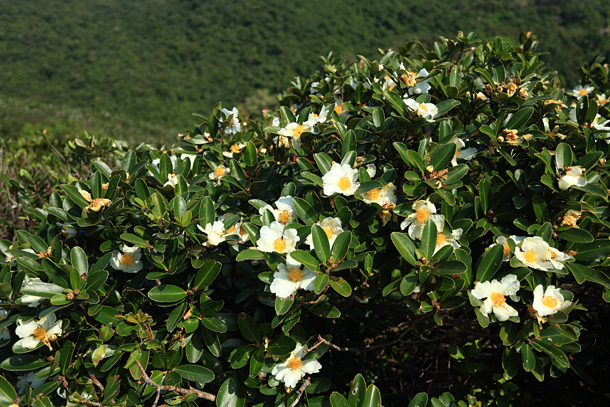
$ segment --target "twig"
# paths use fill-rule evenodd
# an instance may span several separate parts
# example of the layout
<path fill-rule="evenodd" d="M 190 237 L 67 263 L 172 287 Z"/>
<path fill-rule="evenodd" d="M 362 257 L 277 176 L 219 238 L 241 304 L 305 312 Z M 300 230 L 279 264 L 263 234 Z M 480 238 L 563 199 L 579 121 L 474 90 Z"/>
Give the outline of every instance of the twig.
<path fill-rule="evenodd" d="M 162 391 L 172 391 L 180 393 L 187 396 L 192 394 L 196 394 L 200 398 L 202 398 L 211 401 L 216 401 L 216 396 L 210 393 L 199 390 L 193 388 L 187 389 L 166 385 L 162 385 L 158 384 L 151 380 L 138 360 L 136 360 L 136 363 L 143 375 L 144 380 L 146 384 L 153 386 L 157 390 L 158 394 Z"/>
<path fill-rule="evenodd" d="M 305 390 L 311 383 L 309 379 L 310 378 L 306 378 L 302 385 L 299 389 L 297 398 L 291 403 L 290 407 L 295 407 L 298 403 L 300 400 L 300 399 L 305 391 Z"/>
<path fill-rule="evenodd" d="M 103 392 L 105 391 L 104 387 L 99 381 L 93 374 L 90 374 L 90 377 L 93 383 Z"/>
<path fill-rule="evenodd" d="M 105 405 L 104 404 L 91 401 L 85 399 L 81 399 L 83 400 L 75 401 L 73 402 L 80 403 L 90 406 L 99 407 L 109 407 Z"/>

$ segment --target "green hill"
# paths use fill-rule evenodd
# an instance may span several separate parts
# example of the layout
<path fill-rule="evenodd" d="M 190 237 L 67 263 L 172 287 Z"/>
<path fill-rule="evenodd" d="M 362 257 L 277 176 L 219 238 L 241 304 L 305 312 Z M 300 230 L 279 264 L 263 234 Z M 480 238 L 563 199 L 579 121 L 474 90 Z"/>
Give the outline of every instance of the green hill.
<path fill-rule="evenodd" d="M 520 31 L 533 31 L 541 42 L 540 50 L 551 53 L 545 62 L 572 86 L 578 79 L 573 61 L 585 61 L 602 52 L 609 53 L 610 3 L 602 1 L 582 1 L 522 0 L 507 2 L 495 0 L 453 1 L 430 0 L 426 2 L 391 0 L 341 2 L 325 0 L 311 0 L 306 2 L 213 0 L 147 0 L 136 2 L 116 0 L 58 0 L 51 2 L 36 0 L 5 1 L 0 9 L 0 98 L 17 98 L 27 104 L 50 103 L 54 106 L 117 114 L 133 122 L 120 137 L 131 135 L 152 140 L 190 126 L 189 117 L 192 112 L 208 112 L 218 100 L 254 113 L 275 101 L 270 95 L 288 86 L 292 77 L 312 72 L 319 64 L 318 56 L 332 51 L 353 60 L 357 54 L 374 57 L 378 48 L 396 47 L 404 41 L 418 39 L 429 44 L 437 35 L 452 36 L 459 30 L 476 32 L 483 37 L 498 35 L 515 40 Z M 5 125 L 0 132 L 5 135 L 19 127 Z M 16 116 L 9 108 L 0 117 Z"/>

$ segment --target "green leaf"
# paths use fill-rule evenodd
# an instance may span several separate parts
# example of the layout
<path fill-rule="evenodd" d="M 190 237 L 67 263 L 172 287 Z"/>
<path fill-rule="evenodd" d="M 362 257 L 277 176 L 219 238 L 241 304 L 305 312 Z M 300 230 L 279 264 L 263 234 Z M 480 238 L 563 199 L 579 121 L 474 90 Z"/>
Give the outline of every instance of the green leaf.
<path fill-rule="evenodd" d="M 82 248 L 78 246 L 72 248 L 70 255 L 71 257 L 71 263 L 78 271 L 80 275 L 84 275 L 88 273 L 89 269 L 88 261 L 87 256 Z"/>
<path fill-rule="evenodd" d="M 305 200 L 297 197 L 293 197 L 292 203 L 299 217 L 306 225 L 310 225 L 314 224 L 317 220 L 318 216 L 314 208 Z"/>
<path fill-rule="evenodd" d="M 413 271 L 405 276 L 400 280 L 400 286 L 399 286 L 401 294 L 405 296 L 412 294 L 416 288 L 419 281 L 417 276 Z"/>
<path fill-rule="evenodd" d="M 489 209 L 490 193 L 490 187 L 491 189 L 489 182 L 485 179 L 484 179 L 479 182 L 479 194 L 481 206 L 483 213 L 485 214 L 487 213 Z"/>
<path fill-rule="evenodd" d="M 575 258 L 578 261 L 591 261 L 600 260 L 610 255 L 610 240 L 603 239 L 599 239 L 590 243 L 586 243 L 582 245 L 578 248 L 578 252 L 576 253 Z"/>
<path fill-rule="evenodd" d="M 477 267 L 476 274 L 476 281 L 482 282 L 490 280 L 496 273 L 498 271 L 503 260 L 503 245 L 496 245 L 491 247 L 488 251 L 484 253 Z"/>
<path fill-rule="evenodd" d="M 51 363 L 44 358 L 42 358 L 38 355 L 17 355 L 9 357 L 0 363 L 0 368 L 10 371 L 30 371 L 37 370 Z"/>
<path fill-rule="evenodd" d="M 216 220 L 216 215 L 215 211 L 214 204 L 210 197 L 206 196 L 203 200 L 202 204 L 200 206 L 200 210 L 199 215 L 200 219 L 199 223 L 204 229 L 207 224 L 213 224 Z"/>
<path fill-rule="evenodd" d="M 442 146 L 438 146 L 431 154 L 430 159 L 430 163 L 435 171 L 439 171 L 445 169 L 451 162 L 455 156 L 455 153 L 457 146 L 455 143 L 449 143 Z"/>
<path fill-rule="evenodd" d="M 545 353 L 550 356 L 563 367 L 569 367 L 570 363 L 568 358 L 564 351 L 554 346 L 547 342 L 539 340 L 531 340 L 531 346 L 537 350 Z"/>
<path fill-rule="evenodd" d="M 610 277 L 602 271 L 592 268 L 576 263 L 571 263 L 566 266 L 570 269 L 575 278 L 580 285 L 583 280 L 590 281 L 602 285 L 610 290 Z"/>
<path fill-rule="evenodd" d="M 352 239 L 352 235 L 350 231 L 344 231 L 337 236 L 333 244 L 330 255 L 332 262 L 336 263 L 342 261 L 346 256 L 350 246 Z"/>
<path fill-rule="evenodd" d="M 312 232 L 312 240 L 314 245 L 314 249 L 317 256 L 321 263 L 326 263 L 330 257 L 330 248 L 328 236 L 322 227 L 318 225 L 313 225 L 311 230 Z"/>
<path fill-rule="evenodd" d="M 421 174 L 425 174 L 426 170 L 426 167 L 422 159 L 422 158 L 417 151 L 412 150 L 408 150 L 406 153 L 407 156 L 414 165 L 419 169 Z"/>
<path fill-rule="evenodd" d="M 326 287 L 329 281 L 329 277 L 328 274 L 323 273 L 319 273 L 314 281 L 314 291 L 316 294 L 320 294 Z"/>
<path fill-rule="evenodd" d="M 330 402 L 332 407 L 350 407 L 350 406 L 344 396 L 337 392 L 333 392 L 330 397 Z"/>
<path fill-rule="evenodd" d="M 245 392 L 242 386 L 240 385 L 235 376 L 231 376 L 223 382 L 218 392 L 216 399 L 216 407 L 245 407 Z"/>
<path fill-rule="evenodd" d="M 237 316 L 238 327 L 245 339 L 251 343 L 260 343 L 260 335 L 258 327 L 254 321 L 250 316 L 243 312 Z"/>
<path fill-rule="evenodd" d="M 220 333 L 223 333 L 227 331 L 227 326 L 225 322 L 215 317 L 212 317 L 208 318 L 203 318 L 200 320 L 202 325 L 206 328 L 212 331 Z"/>
<path fill-rule="evenodd" d="M 381 407 L 381 396 L 379 390 L 376 386 L 372 384 L 367 388 L 362 407 Z"/>
<path fill-rule="evenodd" d="M 179 287 L 174 285 L 160 285 L 152 288 L 148 293 L 148 297 L 154 301 L 159 302 L 167 302 L 167 303 L 180 301 L 186 297 L 186 291 Z"/>
<path fill-rule="evenodd" d="M 0 375 L 0 405 L 11 405 L 17 399 L 18 395 L 14 388 L 12 386 L 4 377 Z"/>
<path fill-rule="evenodd" d="M 344 157 L 350 152 L 355 150 L 356 148 L 356 136 L 353 130 L 349 130 L 346 134 L 343 140 L 341 153 L 342 157 Z"/>
<path fill-rule="evenodd" d="M 460 101 L 451 99 L 447 99 L 449 100 L 444 100 L 440 102 L 436 105 L 438 111 L 435 117 L 436 118 L 440 118 L 438 117 L 442 116 L 451 110 L 455 107 L 460 105 L 461 103 Z"/>
<path fill-rule="evenodd" d="M 294 350 L 296 346 L 295 340 L 287 336 L 279 336 L 279 337 L 270 342 L 267 348 L 267 352 L 272 355 L 283 355 L 288 354 Z"/>
<path fill-rule="evenodd" d="M 391 239 L 397 249 L 401 255 L 405 260 L 412 265 L 416 265 L 415 250 L 415 245 L 407 235 L 403 233 L 397 232 L 393 232 L 391 235 Z"/>
<path fill-rule="evenodd" d="M 195 382 L 201 385 L 211 382 L 215 376 L 211 370 L 199 365 L 192 365 L 181 365 L 174 368 L 174 372 L 175 371 L 180 374 L 183 379 Z"/>
<path fill-rule="evenodd" d="M 578 243 L 589 243 L 594 241 L 594 237 L 587 231 L 583 229 L 575 228 L 570 228 L 565 231 L 561 232 L 557 232 L 558 237 L 567 241 Z"/>
<path fill-rule="evenodd" d="M 240 251 L 238 255 L 236 257 L 236 261 L 255 260 L 264 260 L 264 253 L 259 251 L 260 250 L 252 249 L 245 249 L 247 250 Z"/>
<path fill-rule="evenodd" d="M 88 291 L 96 291 L 103 286 L 103 284 L 108 280 L 109 272 L 105 270 L 99 270 L 88 273 L 86 279 L 86 284 L 85 289 Z"/>
<path fill-rule="evenodd" d="M 258 159 L 255 144 L 251 141 L 249 141 L 246 145 L 244 153 L 244 161 L 246 165 L 247 166 L 251 167 L 256 165 Z"/>
<path fill-rule="evenodd" d="M 331 286 L 336 292 L 344 297 L 348 297 L 352 294 L 352 289 L 350 285 L 347 281 L 342 278 L 341 277 L 338 281 L 330 280 L 330 284 Z"/>
<path fill-rule="evenodd" d="M 137 246 L 137 247 L 144 248 L 148 247 L 147 242 L 143 239 L 140 237 L 133 234 L 127 232 L 120 235 L 121 239 L 133 244 Z"/>
<path fill-rule="evenodd" d="M 529 372 L 530 371 L 534 369 L 536 365 L 536 358 L 534 353 L 530 345 L 526 344 L 523 344 L 521 348 L 522 363 L 523 365 L 524 370 Z"/>
<path fill-rule="evenodd" d="M 290 310 L 291 306 L 293 305 L 294 299 L 290 296 L 286 298 L 283 298 L 276 296 L 274 304 L 275 310 L 277 315 L 283 315 Z"/>
<path fill-rule="evenodd" d="M 421 248 L 427 258 L 432 258 L 433 254 L 436 247 L 437 235 L 438 235 L 437 230 L 436 224 L 429 218 L 426 222 L 422 235 Z"/>
<path fill-rule="evenodd" d="M 407 407 L 426 407 L 426 406 L 428 402 L 428 397 L 427 393 L 421 392 L 411 399 L 411 401 Z"/>
<path fill-rule="evenodd" d="M 358 374 L 354 378 L 352 382 L 350 390 L 348 394 L 348 402 L 351 407 L 361 407 L 365 397 L 366 389 L 366 383 L 362 375 Z"/>
<path fill-rule="evenodd" d="M 526 123 L 532 115 L 535 109 L 531 107 L 525 107 L 512 115 L 508 121 L 505 126 L 506 129 L 511 129 L 520 130 Z"/>
<path fill-rule="evenodd" d="M 290 253 L 291 257 L 298 262 L 302 264 L 311 270 L 314 271 L 318 270 L 319 266 L 318 260 L 309 252 L 301 250 L 295 250 Z"/>
<path fill-rule="evenodd" d="M 457 274 L 463 273 L 467 271 L 468 269 L 467 265 L 460 261 L 443 261 L 431 268 L 431 274 L 437 276 Z"/>
<path fill-rule="evenodd" d="M 222 264 L 209 258 L 199 270 L 195 278 L 194 282 L 194 286 L 199 290 L 203 289 L 208 286 L 212 284 L 215 279 L 216 279 L 222 268 Z"/>
<path fill-rule="evenodd" d="M 73 186 L 69 185 L 60 185 L 61 188 L 75 204 L 82 208 L 89 206 L 89 202 L 82 196 L 77 188 Z"/>
<path fill-rule="evenodd" d="M 562 142 L 562 143 L 558 144 L 555 152 L 556 168 L 561 169 L 565 167 L 570 167 L 572 164 L 572 156 L 573 156 L 571 148 L 568 144 Z"/>

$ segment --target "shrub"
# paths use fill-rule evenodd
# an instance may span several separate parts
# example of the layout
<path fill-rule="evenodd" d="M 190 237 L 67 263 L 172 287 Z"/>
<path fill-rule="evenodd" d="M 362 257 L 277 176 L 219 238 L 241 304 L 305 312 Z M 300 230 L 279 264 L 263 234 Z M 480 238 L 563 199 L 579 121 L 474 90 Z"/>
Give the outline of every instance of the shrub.
<path fill-rule="evenodd" d="M 556 379 L 574 391 L 563 398 L 574 404 L 601 400 L 594 390 L 595 374 L 608 366 L 593 362 L 596 331 L 610 295 L 608 221 L 607 127 L 599 114 L 608 112 L 589 90 L 566 96 L 552 74 L 543 73 L 532 38 L 524 33 L 517 48 L 499 39 L 486 43 L 460 33 L 456 39 L 441 39 L 431 52 L 415 41 L 384 53 L 380 61 L 361 60 L 348 66 L 328 55 L 323 74 L 308 79 L 298 78 L 281 96 L 281 106 L 260 121 L 243 122 L 237 111 L 218 107 L 171 150 L 141 148 L 118 154 L 117 161 L 94 159 L 88 175 L 60 186 L 42 207 L 28 212 L 37 223 L 0 245 L 5 257 L 0 276 L 3 305 L 0 403 L 18 405 L 177 405 L 378 406 L 383 404 L 419 406 L 525 405 L 542 401 L 534 383 Z M 607 68 L 597 62 L 582 73 L 607 81 Z"/>

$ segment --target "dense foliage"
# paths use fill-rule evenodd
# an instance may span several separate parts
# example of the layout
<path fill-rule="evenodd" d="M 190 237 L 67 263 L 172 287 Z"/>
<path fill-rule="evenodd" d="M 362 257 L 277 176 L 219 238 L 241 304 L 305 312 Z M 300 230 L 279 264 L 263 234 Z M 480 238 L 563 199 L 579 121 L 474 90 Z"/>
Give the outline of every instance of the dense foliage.
<path fill-rule="evenodd" d="M 114 125 L 118 113 L 136 124 L 111 135 L 124 139 L 136 133 L 140 141 L 155 142 L 161 136 L 175 136 L 176 131 L 168 132 L 164 128 L 183 130 L 192 124 L 184 120 L 193 112 L 208 112 L 217 101 L 243 106 L 242 113 L 258 114 L 261 108 L 274 107 L 274 99 L 270 95 L 281 90 L 296 75 L 307 75 L 319 66 L 318 56 L 333 51 L 354 61 L 358 53 L 371 58 L 378 48 L 395 48 L 403 41 L 417 38 L 429 47 L 438 35 L 453 36 L 458 30 L 477 32 L 481 37 L 501 36 L 515 39 L 521 31 L 533 31 L 542 41 L 543 60 L 572 83 L 576 81 L 576 61 L 587 61 L 600 52 L 607 56 L 610 48 L 610 4 L 601 0 L 570 0 L 559 2 L 548 0 L 520 0 L 511 2 L 495 0 L 426 1 L 422 2 L 396 0 L 358 1 L 349 3 L 312 0 L 306 2 L 213 0 L 209 1 L 177 0 L 152 0 L 133 2 L 117 0 L 64 0 L 60 1 L 23 0 L 4 3 L 0 12 L 0 54 L 3 58 L 0 73 L 0 99 L 12 97 L 24 100 L 19 104 L 36 105 L 49 102 L 59 109 L 66 105 L 66 116 L 75 107 L 112 113 Z M 79 124 L 94 134 L 103 129 L 98 121 L 83 120 Z M 7 118 L 21 117 L 23 110 L 6 100 Z M 14 136 L 19 128 L 0 123 L 0 135 Z M 148 123 L 163 127 L 149 129 Z"/>
<path fill-rule="evenodd" d="M 598 60 L 581 68 L 586 82 L 565 93 L 552 75 L 543 71 L 532 36 L 522 34 L 517 48 L 499 38 L 487 43 L 461 34 L 455 39 L 441 39 L 429 50 L 417 42 L 409 42 L 377 59 L 347 64 L 331 56 L 325 58 L 322 74 L 296 79 L 280 97 L 280 108 L 268 112 L 263 120 L 244 121 L 238 110 L 220 104 L 168 150 L 142 145 L 132 149 L 88 136 L 71 142 L 67 150 L 85 160 L 81 171 L 27 209 L 29 224 L 11 241 L 1 240 L 0 287 L 3 313 L 0 325 L 0 406 L 103 405 L 246 405 L 362 407 L 386 405 L 430 406 L 603 404 L 609 364 L 604 324 L 609 302 L 608 141 L 608 67 Z M 4 181 L 27 198 L 28 185 L 4 176 Z"/>

